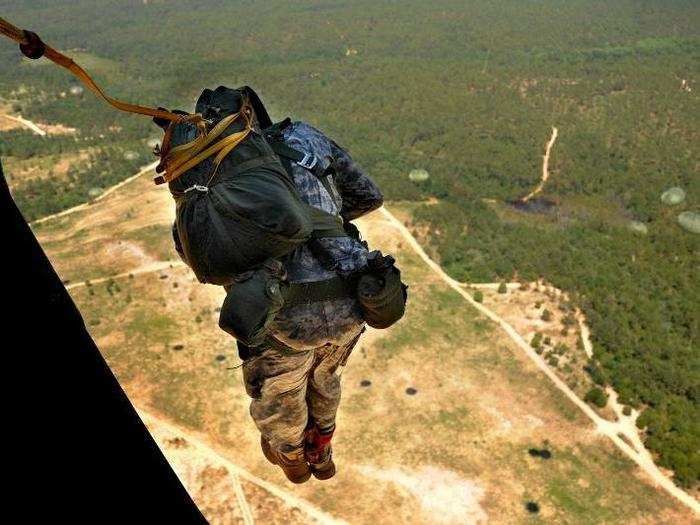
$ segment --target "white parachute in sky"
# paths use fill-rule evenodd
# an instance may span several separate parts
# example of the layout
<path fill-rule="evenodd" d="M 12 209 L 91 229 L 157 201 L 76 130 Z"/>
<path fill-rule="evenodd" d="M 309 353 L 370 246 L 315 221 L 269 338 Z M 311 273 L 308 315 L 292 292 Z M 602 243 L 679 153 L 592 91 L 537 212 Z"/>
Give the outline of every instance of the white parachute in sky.
<path fill-rule="evenodd" d="M 93 187 L 88 191 L 88 195 L 90 198 L 94 198 L 98 196 L 104 192 L 103 188 L 99 187 Z"/>
<path fill-rule="evenodd" d="M 696 212 L 686 211 L 679 214 L 677 219 L 680 226 L 687 231 L 696 234 L 700 233 L 700 213 Z"/>
<path fill-rule="evenodd" d="M 685 200 L 686 194 L 682 188 L 678 187 L 672 187 L 662 193 L 661 198 L 662 203 L 669 205 L 676 205 L 681 203 Z"/>
<path fill-rule="evenodd" d="M 409 179 L 414 182 L 421 182 L 425 181 L 430 177 L 427 171 L 423 169 L 412 169 L 409 174 Z"/>
<path fill-rule="evenodd" d="M 628 225 L 629 229 L 634 232 L 642 235 L 646 235 L 648 232 L 648 228 L 646 224 L 640 221 L 632 220 Z"/>

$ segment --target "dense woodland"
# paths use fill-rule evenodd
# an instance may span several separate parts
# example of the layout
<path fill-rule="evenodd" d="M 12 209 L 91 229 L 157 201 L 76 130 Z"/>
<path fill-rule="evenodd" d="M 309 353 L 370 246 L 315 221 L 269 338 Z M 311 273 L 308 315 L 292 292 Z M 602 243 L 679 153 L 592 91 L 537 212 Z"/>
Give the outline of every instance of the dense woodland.
<path fill-rule="evenodd" d="M 646 443 L 683 486 L 695 485 L 700 477 L 700 236 L 679 228 L 675 217 L 682 211 L 700 211 L 700 4 L 693 0 L 564 0 L 304 1 L 239 1 L 77 0 L 65 2 L 31 0 L 2 9 L 4 17 L 39 32 L 47 41 L 75 55 L 113 95 L 141 103 L 189 109 L 203 87 L 250 85 L 258 90 L 276 118 L 291 116 L 309 121 L 336 137 L 381 185 L 388 199 L 420 202 L 414 221 L 430 227 L 429 242 L 448 271 L 458 279 L 478 281 L 544 278 L 569 292 L 591 321 L 597 364 L 591 367 L 599 384 L 612 383 L 626 404 L 646 408 L 638 423 L 646 429 Z M 75 80 L 54 66 L 20 60 L 15 46 L 0 41 L 0 96 L 24 117 L 77 127 L 78 135 L 42 139 L 23 130 L 0 134 L 0 156 L 24 158 L 91 147 L 97 151 L 89 169 L 76 170 L 60 180 L 36 179 L 13 188 L 27 218 L 31 219 L 84 201 L 91 190 L 122 180 L 151 159 L 146 142 L 158 134 L 148 119 L 114 112 L 89 94 L 70 95 Z M 527 193 L 539 181 L 543 150 L 553 125 L 560 130 L 550 161 L 551 177 L 542 196 L 556 204 L 543 214 L 516 210 L 507 203 Z M 686 201 L 671 207 L 661 202 L 660 194 L 673 185 L 685 189 Z M 416 183 L 407 176 L 412 169 L 426 169 L 430 178 Z M 139 159 L 124 160 L 126 151 L 138 151 Z M 630 228 L 640 222 L 646 232 Z"/>

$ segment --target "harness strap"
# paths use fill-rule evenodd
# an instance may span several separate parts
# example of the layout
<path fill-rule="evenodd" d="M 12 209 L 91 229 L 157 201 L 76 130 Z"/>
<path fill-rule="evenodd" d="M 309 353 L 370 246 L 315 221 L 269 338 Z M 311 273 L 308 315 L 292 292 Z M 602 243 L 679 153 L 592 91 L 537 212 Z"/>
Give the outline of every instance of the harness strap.
<path fill-rule="evenodd" d="M 285 303 L 285 306 L 297 306 L 303 304 L 307 304 L 350 297 L 355 297 L 357 285 L 357 279 L 344 279 L 337 276 L 327 280 L 305 283 L 291 283 Z"/>
<path fill-rule="evenodd" d="M 290 159 L 299 165 L 307 169 L 320 179 L 326 178 L 327 174 L 320 164 L 315 156 L 297 150 L 289 146 L 282 139 L 270 139 L 268 141 L 274 152 L 283 157 Z"/>
<path fill-rule="evenodd" d="M 272 150 L 281 157 L 292 160 L 297 164 L 305 168 L 318 178 L 332 199 L 334 199 L 334 193 L 331 186 L 330 177 L 333 169 L 324 169 L 314 155 L 304 153 L 293 148 L 288 145 L 280 138 L 276 136 L 269 136 L 268 134 L 267 138 Z"/>
<path fill-rule="evenodd" d="M 299 151 L 287 145 L 281 136 L 281 132 L 289 123 L 289 118 L 267 129 L 265 136 L 272 150 L 280 157 L 289 177 L 293 180 L 290 161 L 293 161 L 307 169 L 320 180 L 330 197 L 334 200 L 334 194 L 330 180 L 330 170 L 323 170 L 316 157 Z M 307 205 L 309 215 L 313 224 L 312 238 L 343 237 L 347 236 L 341 217 L 321 210 L 311 205 Z M 314 157 L 311 161 L 309 157 Z"/>
<path fill-rule="evenodd" d="M 164 154 L 157 170 L 163 166 L 166 171 L 165 175 L 155 176 L 154 183 L 159 184 L 173 181 L 187 171 L 211 156 L 215 154 L 214 167 L 207 183 L 207 187 L 216 175 L 219 165 L 223 160 L 252 130 L 251 109 L 244 105 L 240 112 L 230 115 L 220 120 L 208 133 L 205 128 L 200 128 L 200 133 L 193 141 L 169 149 L 173 126 L 169 127 L 163 141 Z M 214 142 L 238 117 L 243 117 L 246 121 L 245 129 L 231 134 L 224 138 Z"/>

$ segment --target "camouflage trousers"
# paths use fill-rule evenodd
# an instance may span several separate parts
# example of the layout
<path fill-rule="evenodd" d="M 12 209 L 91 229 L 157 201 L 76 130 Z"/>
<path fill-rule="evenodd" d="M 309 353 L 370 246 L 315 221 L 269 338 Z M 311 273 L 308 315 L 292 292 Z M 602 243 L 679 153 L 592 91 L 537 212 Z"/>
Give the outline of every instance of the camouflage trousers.
<path fill-rule="evenodd" d="M 278 342 L 267 343 L 253 350 L 254 355 L 243 362 L 243 377 L 247 393 L 251 398 L 250 413 L 257 427 L 273 449 L 286 454 L 291 454 L 303 448 L 305 431 L 309 422 L 315 422 L 321 429 L 334 426 L 341 395 L 340 373 L 360 337 L 361 332 L 344 345 L 327 344 L 318 348 L 305 350 L 292 349 Z"/>

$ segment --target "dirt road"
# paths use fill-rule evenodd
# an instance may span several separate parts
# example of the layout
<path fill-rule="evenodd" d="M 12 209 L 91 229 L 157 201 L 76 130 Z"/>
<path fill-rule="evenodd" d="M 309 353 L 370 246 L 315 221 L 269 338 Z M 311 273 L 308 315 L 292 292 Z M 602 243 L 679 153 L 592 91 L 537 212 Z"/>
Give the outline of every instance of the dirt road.
<path fill-rule="evenodd" d="M 12 121 L 16 122 L 25 127 L 29 129 L 36 134 L 43 137 L 48 133 L 33 122 L 23 118 L 20 116 L 14 116 L 6 114 L 3 114 L 2 117 Z"/>
<path fill-rule="evenodd" d="M 115 185 L 108 188 L 102 193 L 94 199 L 59 212 L 41 218 L 31 222 L 30 226 L 38 224 L 82 210 L 103 199 L 123 186 L 140 177 L 154 170 L 159 162 L 157 161 L 143 167 L 138 173 L 137 173 L 122 181 Z"/>
<path fill-rule="evenodd" d="M 161 271 L 168 269 L 181 267 L 185 266 L 184 262 L 177 260 L 170 261 L 156 261 L 129 271 L 105 277 L 101 277 L 93 279 L 87 278 L 85 280 L 73 283 L 67 284 L 65 288 L 69 290 L 86 286 L 90 283 L 90 285 L 98 284 L 112 280 L 116 280 Z"/>

